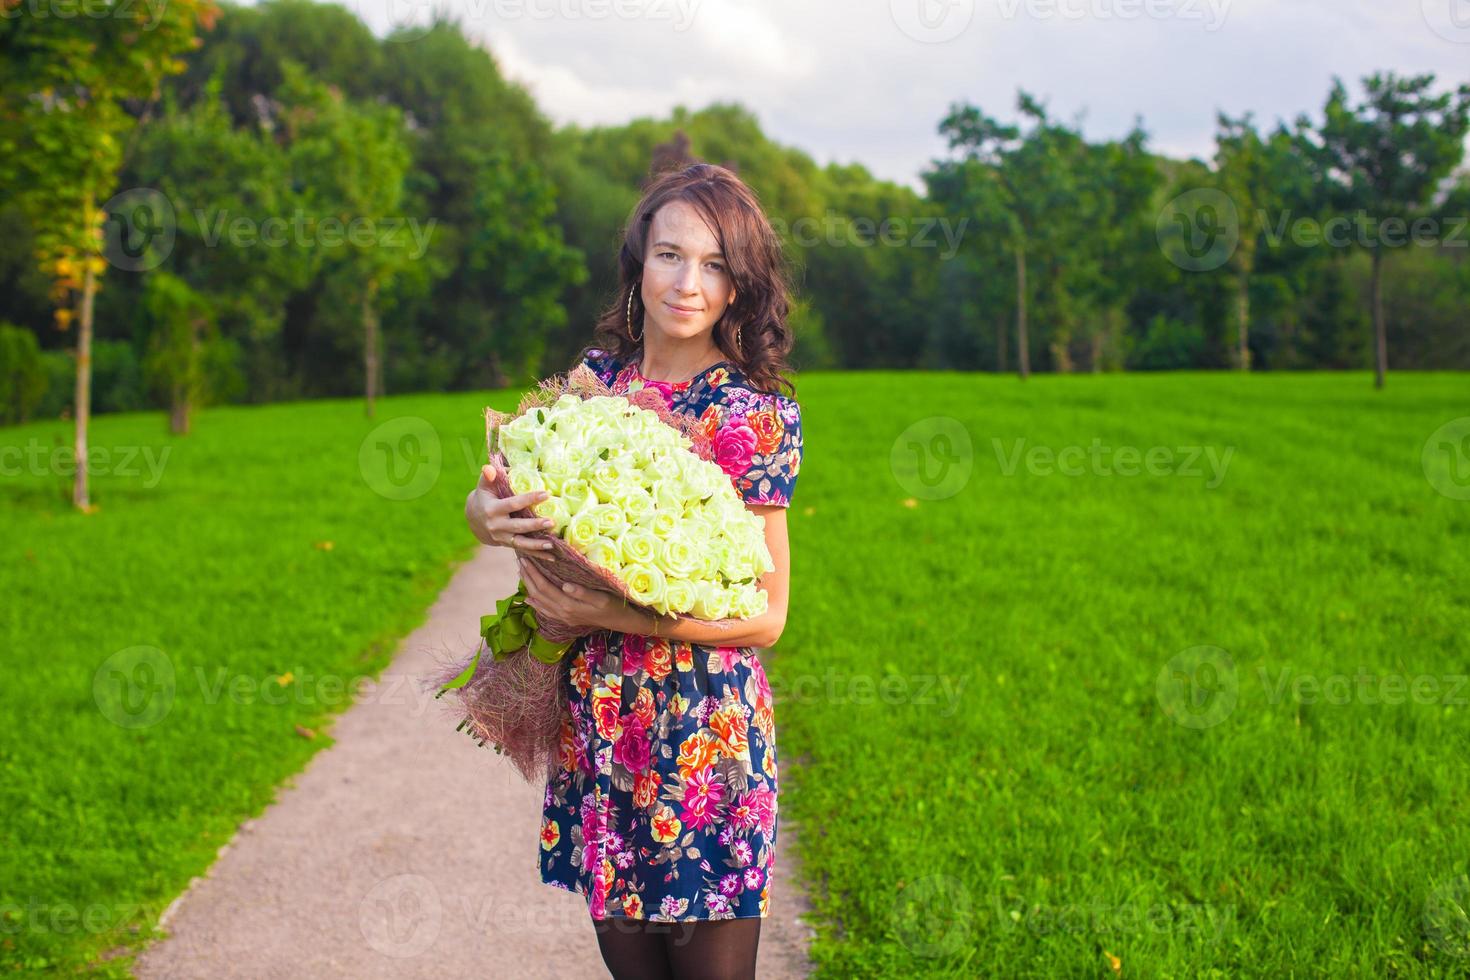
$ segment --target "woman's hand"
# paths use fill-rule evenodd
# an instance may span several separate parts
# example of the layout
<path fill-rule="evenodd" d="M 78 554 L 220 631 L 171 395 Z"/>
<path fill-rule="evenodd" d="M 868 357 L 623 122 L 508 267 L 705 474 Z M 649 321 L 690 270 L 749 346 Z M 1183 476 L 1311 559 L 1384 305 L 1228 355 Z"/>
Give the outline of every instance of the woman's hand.
<path fill-rule="evenodd" d="M 624 597 L 608 591 L 567 583 L 558 587 L 537 568 L 534 560 L 521 563 L 528 601 L 536 613 L 573 626 L 583 626 L 629 633 L 645 633 L 653 620 L 628 604 Z"/>
<path fill-rule="evenodd" d="M 486 545 L 510 547 L 527 554 L 539 554 L 552 549 L 552 542 L 543 537 L 532 537 L 538 532 L 549 531 L 554 522 L 537 516 L 529 518 L 513 518 L 508 516 L 515 511 L 535 505 L 550 496 L 543 490 L 502 498 L 498 497 L 490 486 L 498 471 L 493 464 L 486 464 L 482 469 L 480 481 L 467 497 L 465 512 L 470 529 L 477 539 Z"/>

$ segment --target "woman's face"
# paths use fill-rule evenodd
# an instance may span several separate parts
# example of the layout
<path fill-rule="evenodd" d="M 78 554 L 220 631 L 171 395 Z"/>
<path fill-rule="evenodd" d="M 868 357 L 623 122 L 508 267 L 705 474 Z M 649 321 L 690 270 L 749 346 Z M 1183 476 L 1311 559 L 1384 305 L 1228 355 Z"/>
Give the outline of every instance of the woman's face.
<path fill-rule="evenodd" d="M 661 207 L 652 218 L 642 276 L 641 297 L 646 311 L 644 330 L 651 328 L 670 339 L 686 340 L 709 334 L 735 296 L 731 276 L 716 237 L 692 206 L 681 200 L 674 200 Z"/>

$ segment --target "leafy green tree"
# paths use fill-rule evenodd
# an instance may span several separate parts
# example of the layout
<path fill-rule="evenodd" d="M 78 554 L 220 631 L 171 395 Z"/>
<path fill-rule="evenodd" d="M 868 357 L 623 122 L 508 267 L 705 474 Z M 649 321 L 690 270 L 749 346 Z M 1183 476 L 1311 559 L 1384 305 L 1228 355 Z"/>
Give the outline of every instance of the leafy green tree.
<path fill-rule="evenodd" d="M 1215 165 L 1221 189 L 1235 205 L 1238 225 L 1238 242 L 1228 263 L 1234 277 L 1237 344 L 1235 349 L 1236 367 L 1249 372 L 1251 364 L 1249 341 L 1250 307 L 1250 280 L 1255 269 L 1264 216 L 1276 207 L 1275 182 L 1267 145 L 1255 128 L 1249 113 L 1237 120 L 1219 112 L 1217 119 Z"/>
<path fill-rule="evenodd" d="M 1002 218 L 1007 243 L 1015 262 L 1015 314 L 1019 376 L 1024 379 L 1030 375 L 1029 304 L 1032 288 L 1028 282 L 1028 260 L 1039 259 L 1050 290 L 1053 318 L 1051 348 L 1061 356 L 1063 370 L 1073 311 L 1066 257 L 1069 245 L 1075 247 L 1083 231 L 1075 223 L 1085 191 L 1078 179 L 1085 145 L 1079 133 L 1050 119 L 1044 106 L 1023 90 L 1018 96 L 1018 110 L 1031 127 L 1024 132 L 1019 126 L 1003 124 L 970 105 L 955 106 L 940 124 L 940 133 L 948 138 L 949 149 L 962 151 L 964 159 L 980 163 L 988 180 L 971 181 L 976 200 Z"/>
<path fill-rule="evenodd" d="M 101 206 L 112 194 L 124 153 L 123 139 L 135 131 L 136 121 L 125 108 L 126 103 L 153 105 L 165 78 L 184 70 L 179 55 L 202 44 L 196 28 L 209 28 L 217 10 L 209 0 L 179 0 L 156 9 L 119 0 L 97 0 L 87 6 L 86 17 L 61 17 L 44 10 L 0 18 L 0 160 L 5 160 L 4 182 L 29 218 L 35 231 L 36 261 L 52 275 L 58 327 L 69 327 L 73 295 L 79 293 L 74 451 L 76 463 L 73 503 L 90 512 L 87 459 L 94 301 L 106 263 L 102 255 L 106 214 Z"/>
<path fill-rule="evenodd" d="M 11 425 L 27 421 L 45 396 L 48 385 L 48 378 L 35 333 L 0 320 L 0 423 Z"/>
<path fill-rule="evenodd" d="M 1093 273 L 1083 289 L 1094 311 L 1089 331 L 1091 371 L 1122 367 L 1125 361 L 1127 304 L 1133 293 L 1142 265 L 1154 258 L 1153 201 L 1164 180 L 1153 156 L 1147 149 L 1147 134 L 1138 123 L 1123 139 L 1086 146 L 1088 162 L 1078 178 L 1085 188 L 1084 232 L 1071 243 L 1073 252 L 1085 254 L 1090 260 L 1080 267 Z"/>
<path fill-rule="evenodd" d="M 1317 177 L 1338 211 L 1359 220 L 1360 240 L 1372 259 L 1371 304 L 1375 342 L 1375 387 L 1382 389 L 1387 368 L 1387 335 L 1383 299 L 1383 266 L 1387 248 L 1401 247 L 1417 219 L 1433 213 L 1436 193 L 1464 158 L 1466 137 L 1470 130 L 1470 83 L 1452 92 L 1433 94 L 1434 74 L 1401 77 L 1392 72 L 1373 74 L 1363 80 L 1365 99 L 1353 106 L 1343 83 L 1336 77 L 1324 109 L 1324 121 L 1313 131 L 1312 158 L 1317 162 Z"/>
<path fill-rule="evenodd" d="M 311 257 L 293 219 L 302 211 L 283 147 L 277 141 L 282 126 L 274 113 L 251 127 L 233 125 L 223 92 L 226 73 L 222 68 L 207 84 L 205 93 L 182 109 L 171 91 L 165 93 L 163 112 L 143 132 L 124 177 L 130 186 L 157 192 L 149 199 L 175 229 L 172 247 L 159 267 L 207 298 L 222 341 L 206 351 L 207 358 L 245 358 L 250 364 L 221 365 L 229 375 L 245 370 L 253 375 L 249 394 L 259 400 L 298 396 L 276 355 L 289 298 L 311 283 Z M 215 376 L 216 397 L 234 389 Z M 142 295 L 134 296 L 132 306 L 143 307 Z"/>
<path fill-rule="evenodd" d="M 144 308 L 151 327 L 148 352 L 143 361 L 144 376 L 151 387 L 165 394 L 169 410 L 170 432 L 181 436 L 190 432 L 191 410 L 208 399 L 205 346 L 215 340 L 216 328 L 212 307 L 205 296 L 193 290 L 181 279 L 167 271 L 157 270 L 147 276 L 144 291 Z"/>
<path fill-rule="evenodd" d="M 360 324 L 366 416 L 372 418 L 382 386 L 379 294 L 416 255 L 401 213 L 404 181 L 411 158 L 401 110 L 389 105 L 349 103 L 339 91 L 309 77 L 301 66 L 287 60 L 282 95 L 289 164 L 295 183 L 311 188 L 306 198 L 312 225 L 308 232 L 312 272 L 343 280 Z"/>

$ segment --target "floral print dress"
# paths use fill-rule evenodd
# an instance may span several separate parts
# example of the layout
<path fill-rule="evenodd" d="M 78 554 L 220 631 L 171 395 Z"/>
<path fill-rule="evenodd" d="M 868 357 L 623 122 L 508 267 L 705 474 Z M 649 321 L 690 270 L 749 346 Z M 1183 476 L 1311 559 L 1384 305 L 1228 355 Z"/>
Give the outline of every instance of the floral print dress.
<path fill-rule="evenodd" d="M 560 766 L 546 784 L 538 861 L 544 883 L 586 895 L 591 917 L 681 921 L 766 916 L 777 829 L 777 764 L 772 692 L 753 647 L 715 647 L 603 630 L 576 640 L 566 655 L 563 681 L 572 716 L 563 725 Z M 792 398 L 754 390 L 735 364 L 723 360 L 681 384 L 643 379 L 634 360 L 624 365 L 602 350 L 591 349 L 583 362 L 619 395 L 646 387 L 658 390 L 673 409 L 699 417 L 714 439 L 717 461 L 747 504 L 788 506 L 801 458 L 800 408 Z"/>

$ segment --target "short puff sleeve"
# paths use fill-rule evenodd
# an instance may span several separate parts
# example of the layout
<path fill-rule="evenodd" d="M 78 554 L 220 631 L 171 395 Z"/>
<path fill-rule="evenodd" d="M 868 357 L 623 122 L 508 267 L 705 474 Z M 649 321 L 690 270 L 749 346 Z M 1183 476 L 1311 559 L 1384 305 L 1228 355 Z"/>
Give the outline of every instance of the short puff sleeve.
<path fill-rule="evenodd" d="M 603 350 L 595 348 L 589 348 L 585 352 L 580 366 L 586 366 L 606 385 L 611 386 L 617 374 L 618 366 L 614 357 L 609 353 Z"/>
<path fill-rule="evenodd" d="M 802 436 L 799 404 L 793 399 L 777 394 L 757 392 L 736 384 L 728 384 L 719 389 L 720 423 L 715 435 L 715 460 L 729 477 L 745 504 L 789 507 L 802 456 Z"/>

